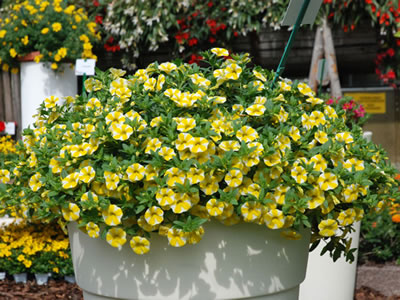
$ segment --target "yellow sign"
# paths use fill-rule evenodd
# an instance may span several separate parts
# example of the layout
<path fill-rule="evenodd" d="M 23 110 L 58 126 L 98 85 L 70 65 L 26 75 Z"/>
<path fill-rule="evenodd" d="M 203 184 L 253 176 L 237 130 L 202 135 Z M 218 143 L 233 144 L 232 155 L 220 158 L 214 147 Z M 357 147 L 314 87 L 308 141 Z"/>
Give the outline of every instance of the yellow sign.
<path fill-rule="evenodd" d="M 355 92 L 347 92 L 343 95 L 353 97 L 355 101 L 359 102 L 365 109 L 367 113 L 376 114 L 385 114 L 386 112 L 386 93 L 382 92 L 357 93 Z"/>

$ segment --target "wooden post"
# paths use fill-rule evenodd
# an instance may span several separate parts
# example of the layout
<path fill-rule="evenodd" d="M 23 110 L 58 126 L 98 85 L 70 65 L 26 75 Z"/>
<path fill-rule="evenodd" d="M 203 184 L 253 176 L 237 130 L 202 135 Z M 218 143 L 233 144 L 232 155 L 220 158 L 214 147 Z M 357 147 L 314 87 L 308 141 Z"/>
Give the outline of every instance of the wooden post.
<path fill-rule="evenodd" d="M 315 39 L 313 49 L 311 64 L 309 76 L 309 84 L 310 88 L 316 92 L 317 92 L 318 85 L 317 81 L 318 67 L 318 61 L 324 57 L 324 46 L 323 33 L 323 29 L 320 25 L 316 31 Z"/>
<path fill-rule="evenodd" d="M 6 121 L 15 121 L 11 119 L 14 117 L 13 116 L 12 94 L 11 91 L 10 72 L 4 72 L 3 70 L 2 75 L 3 90 L 4 110 L 5 114 L 4 119 Z"/>
<path fill-rule="evenodd" d="M 328 71 L 328 75 L 330 79 L 331 96 L 337 98 L 342 96 L 341 86 L 338 73 L 337 66 L 335 51 L 332 36 L 331 30 L 326 19 L 323 19 L 323 32 L 324 46 L 325 52 L 326 66 Z"/>
<path fill-rule="evenodd" d="M 21 119 L 21 95 L 20 88 L 21 90 L 20 83 L 20 74 L 11 74 L 11 85 L 12 95 L 13 113 L 14 111 L 13 118 L 13 122 L 14 120 L 17 124 L 16 133 L 16 138 L 19 139 L 21 138 L 21 132 L 22 128 Z"/>
<path fill-rule="evenodd" d="M 5 117 L 4 97 L 4 90 L 2 82 L 2 72 L 0 72 L 0 121 L 4 121 Z"/>

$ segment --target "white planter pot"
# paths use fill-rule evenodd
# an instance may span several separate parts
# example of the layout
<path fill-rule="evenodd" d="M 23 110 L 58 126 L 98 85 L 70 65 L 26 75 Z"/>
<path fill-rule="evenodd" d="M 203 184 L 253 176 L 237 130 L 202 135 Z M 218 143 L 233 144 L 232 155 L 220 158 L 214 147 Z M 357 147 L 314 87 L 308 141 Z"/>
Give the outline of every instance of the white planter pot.
<path fill-rule="evenodd" d="M 354 297 L 354 291 L 356 282 L 357 260 L 357 250 L 354 254 L 356 260 L 352 263 L 347 263 L 343 257 L 334 262 L 327 252 L 324 256 L 319 256 L 324 245 L 322 242 L 314 251 L 310 253 L 307 269 L 306 277 L 300 288 L 300 300 L 308 300 L 312 299 L 325 300 L 352 300 Z M 360 231 L 360 221 L 354 224 L 355 231 L 351 234 L 352 242 L 351 248 L 358 248 Z M 362 136 L 370 142 L 372 137 L 372 132 L 366 131 Z"/>
<path fill-rule="evenodd" d="M 26 283 L 27 281 L 27 273 L 20 273 L 18 274 L 14 274 L 13 276 L 16 283 Z"/>
<path fill-rule="evenodd" d="M 4 280 L 6 277 L 6 272 L 0 272 L 0 280 Z"/>
<path fill-rule="evenodd" d="M 73 71 L 69 66 L 69 64 L 62 64 L 61 68 L 64 69 L 63 73 L 57 73 L 49 68 L 45 67 L 44 63 L 26 62 L 21 62 L 21 115 L 22 129 L 26 128 L 34 122 L 32 116 L 37 114 L 37 110 L 42 102 L 48 97 L 53 95 L 60 98 L 67 96 L 74 96 L 77 92 L 77 79 Z"/>
<path fill-rule="evenodd" d="M 301 240 L 294 241 L 281 238 L 279 230 L 275 231 L 253 224 L 241 224 L 229 227 L 216 222 L 204 224 L 205 234 L 200 243 L 179 248 L 168 246 L 167 238 L 154 234 L 151 238 L 151 249 L 148 254 L 141 256 L 137 255 L 130 249 L 129 241 L 119 250 L 108 245 L 104 240 L 91 238 L 79 230 L 76 223 L 70 223 L 68 227 L 73 261 L 77 283 L 82 288 L 85 300 L 102 299 L 197 299 L 201 300 L 222 299 L 252 299 L 285 300 L 298 299 L 298 289 L 305 276 L 310 236 L 310 232 L 306 229 Z"/>
<path fill-rule="evenodd" d="M 49 276 L 49 274 L 47 273 L 41 273 L 39 274 L 35 274 L 36 282 L 39 285 L 43 285 L 47 284 Z"/>

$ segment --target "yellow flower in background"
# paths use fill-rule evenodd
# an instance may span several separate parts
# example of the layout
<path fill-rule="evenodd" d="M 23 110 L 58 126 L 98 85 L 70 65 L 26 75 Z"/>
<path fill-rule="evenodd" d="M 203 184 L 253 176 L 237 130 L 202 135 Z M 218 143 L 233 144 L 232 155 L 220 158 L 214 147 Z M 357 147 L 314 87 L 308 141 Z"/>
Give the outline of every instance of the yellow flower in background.
<path fill-rule="evenodd" d="M 98 238 L 100 234 L 100 229 L 98 225 L 93 222 L 88 222 L 86 225 L 85 229 L 86 229 L 88 235 L 92 238 Z"/>
<path fill-rule="evenodd" d="M 9 51 L 10 56 L 14 58 L 16 57 L 18 53 L 16 51 L 14 48 L 11 48 Z"/>
<path fill-rule="evenodd" d="M 74 172 L 70 174 L 69 175 L 62 179 L 62 187 L 65 189 L 71 189 L 75 188 L 78 184 L 79 179 L 80 175 L 80 173 L 78 172 Z"/>
<path fill-rule="evenodd" d="M 353 142 L 354 141 L 353 137 L 350 132 L 342 132 L 335 135 L 336 140 L 340 142 L 344 142 L 345 144 L 349 144 Z"/>
<path fill-rule="evenodd" d="M 47 108 L 51 108 L 55 107 L 58 103 L 59 102 L 59 98 L 58 98 L 54 96 L 51 96 L 49 97 L 44 100 L 45 106 Z"/>
<path fill-rule="evenodd" d="M 67 221 L 75 221 L 79 219 L 80 217 L 80 208 L 74 203 L 69 203 L 67 208 L 62 208 L 62 212 L 63 218 Z"/>
<path fill-rule="evenodd" d="M 56 70 L 58 67 L 57 63 L 52 63 L 51 65 L 51 69 Z"/>
<path fill-rule="evenodd" d="M 116 205 L 112 204 L 108 206 L 108 208 L 103 210 L 102 212 L 102 216 L 104 220 L 105 224 L 109 225 L 110 226 L 115 226 L 120 224 L 121 223 L 121 219 L 123 215 L 123 213 L 120 207 L 119 207 Z"/>
<path fill-rule="evenodd" d="M 164 216 L 163 218 L 164 213 L 162 209 L 156 206 L 152 206 L 145 211 L 144 217 L 146 221 L 149 225 L 157 225 L 163 222 L 164 218 Z"/>
<path fill-rule="evenodd" d="M 138 236 L 134 236 L 130 241 L 130 245 L 132 249 L 136 254 L 140 255 L 148 253 L 150 249 L 150 242 L 146 238 Z"/>
<path fill-rule="evenodd" d="M 0 30 L 0 37 L 1 39 L 4 38 L 7 32 L 7 31 L 3 29 L 4 30 Z"/>
<path fill-rule="evenodd" d="M 319 224 L 318 226 L 320 235 L 326 237 L 334 236 L 335 235 L 338 228 L 338 224 L 336 220 L 330 219 L 326 219 L 328 220 L 322 220 Z"/>
<path fill-rule="evenodd" d="M 45 35 L 46 34 L 49 32 L 49 28 L 46 27 L 41 30 L 41 34 Z"/>
<path fill-rule="evenodd" d="M 112 228 L 108 230 L 106 236 L 106 240 L 112 247 L 121 248 L 126 242 L 126 233 L 123 229 L 119 228 Z"/>
<path fill-rule="evenodd" d="M 222 57 L 229 56 L 229 51 L 227 49 L 221 48 L 212 48 L 210 51 L 216 55 L 219 56 L 224 56 Z"/>
<path fill-rule="evenodd" d="M 0 183 L 4 183 L 5 184 L 9 182 L 10 180 L 10 172 L 8 170 L 4 169 L 0 169 Z"/>
<path fill-rule="evenodd" d="M 26 34 L 21 40 L 21 42 L 24 44 L 22 45 L 27 45 L 29 42 L 29 38 Z"/>
<path fill-rule="evenodd" d="M 59 32 L 62 28 L 62 27 L 61 23 L 57 22 L 54 23 L 50 26 L 52 26 L 52 30 L 55 32 Z"/>

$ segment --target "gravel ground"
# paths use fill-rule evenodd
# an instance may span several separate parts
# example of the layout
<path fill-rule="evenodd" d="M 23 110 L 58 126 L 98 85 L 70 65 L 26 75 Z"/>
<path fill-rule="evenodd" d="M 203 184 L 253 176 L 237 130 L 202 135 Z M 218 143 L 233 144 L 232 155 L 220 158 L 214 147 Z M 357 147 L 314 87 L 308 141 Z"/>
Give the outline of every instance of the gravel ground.
<path fill-rule="evenodd" d="M 400 300 L 400 266 L 392 265 L 363 265 L 358 267 L 357 272 L 357 282 L 354 300 Z M 74 300 L 83 300 L 82 291 L 76 284 L 72 284 L 62 280 L 58 280 L 50 279 L 47 285 L 37 285 L 34 279 L 30 278 L 26 284 L 16 283 L 11 278 L 7 278 L 0 282 L 0 300 L 54 300 L 58 299 L 63 300 L 69 299 Z"/>

